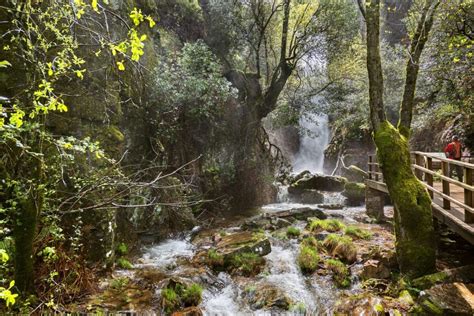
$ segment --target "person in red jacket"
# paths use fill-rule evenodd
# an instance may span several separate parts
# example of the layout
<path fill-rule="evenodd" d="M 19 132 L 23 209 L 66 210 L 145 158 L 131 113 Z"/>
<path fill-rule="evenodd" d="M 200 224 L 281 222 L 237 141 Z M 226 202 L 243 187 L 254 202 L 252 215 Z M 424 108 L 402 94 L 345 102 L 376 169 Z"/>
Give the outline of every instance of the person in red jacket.
<path fill-rule="evenodd" d="M 457 136 L 453 136 L 452 138 L 452 142 L 451 142 L 445 147 L 444 151 L 447 158 L 460 161 L 462 156 L 462 146 Z M 449 176 L 452 178 L 454 171 L 461 182 L 463 178 L 463 174 L 462 167 L 457 165 L 451 164 L 450 165 Z"/>

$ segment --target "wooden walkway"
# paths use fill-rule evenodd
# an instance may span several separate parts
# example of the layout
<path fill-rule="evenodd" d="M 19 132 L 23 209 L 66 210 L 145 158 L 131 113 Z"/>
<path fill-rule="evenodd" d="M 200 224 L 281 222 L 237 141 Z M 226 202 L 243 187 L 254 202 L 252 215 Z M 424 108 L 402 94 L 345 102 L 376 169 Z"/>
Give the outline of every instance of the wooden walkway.
<path fill-rule="evenodd" d="M 433 216 L 440 222 L 445 224 L 452 230 L 457 233 L 472 244 L 474 243 L 474 164 L 462 161 L 456 161 L 444 158 L 444 154 L 436 153 L 412 152 L 412 166 L 416 176 L 420 179 L 427 189 L 432 199 L 432 206 Z M 369 155 L 369 179 L 366 180 L 367 186 L 373 189 L 388 193 L 387 187 L 383 181 L 383 176 L 375 157 L 375 155 Z M 462 181 L 451 178 L 449 170 L 453 168 L 457 168 L 462 172 L 463 176 Z"/>

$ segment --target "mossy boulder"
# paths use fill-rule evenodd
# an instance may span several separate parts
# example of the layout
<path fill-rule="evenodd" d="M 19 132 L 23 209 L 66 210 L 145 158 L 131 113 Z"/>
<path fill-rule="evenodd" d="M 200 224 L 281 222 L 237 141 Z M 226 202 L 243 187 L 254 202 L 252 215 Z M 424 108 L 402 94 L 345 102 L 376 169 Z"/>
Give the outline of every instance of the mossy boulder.
<path fill-rule="evenodd" d="M 319 175 L 313 175 L 310 177 L 305 177 L 298 180 L 290 185 L 289 191 L 297 192 L 297 190 L 316 190 L 323 191 L 340 192 L 344 190 L 344 186 L 347 182 L 347 179 L 342 177 L 337 176 Z"/>
<path fill-rule="evenodd" d="M 244 232 L 240 232 L 223 236 L 216 246 L 216 250 L 218 254 L 222 256 L 225 262 L 230 261 L 235 255 L 243 253 L 252 253 L 261 256 L 268 255 L 271 251 L 271 246 L 269 241 L 267 237 L 263 234 L 246 231 Z"/>
<path fill-rule="evenodd" d="M 290 221 L 297 220 L 305 220 L 312 217 L 320 219 L 326 219 L 327 217 L 326 213 L 322 210 L 317 208 L 304 207 L 300 208 L 293 208 L 286 210 L 264 213 L 265 217 L 275 218 L 276 217 L 285 219 Z"/>
<path fill-rule="evenodd" d="M 341 194 L 347 198 L 347 204 L 353 206 L 358 206 L 364 204 L 365 198 L 365 192 L 366 188 L 364 183 L 349 182 L 345 184 L 343 193 Z"/>
<path fill-rule="evenodd" d="M 474 290 L 474 284 L 454 283 L 449 283 L 447 284 L 442 284 L 436 285 L 429 289 L 424 291 L 419 297 L 418 302 L 425 314 L 430 315 L 474 315 Z"/>
<path fill-rule="evenodd" d="M 254 286 L 248 286 L 244 294 L 244 298 L 248 303 L 253 310 L 264 309 L 275 309 L 288 310 L 293 303 L 291 299 L 275 284 L 266 282 L 261 283 Z"/>
<path fill-rule="evenodd" d="M 447 270 L 446 270 L 431 274 L 420 277 L 412 281 L 412 285 L 417 288 L 423 290 L 431 287 L 438 284 L 446 283 L 451 282 L 474 283 L 474 265 L 469 265 L 461 267 Z"/>

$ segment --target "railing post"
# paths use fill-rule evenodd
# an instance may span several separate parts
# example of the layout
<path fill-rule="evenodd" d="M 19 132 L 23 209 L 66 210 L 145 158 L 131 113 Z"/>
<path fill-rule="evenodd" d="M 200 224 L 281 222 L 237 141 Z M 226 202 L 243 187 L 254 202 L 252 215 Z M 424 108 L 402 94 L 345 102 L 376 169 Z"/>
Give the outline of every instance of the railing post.
<path fill-rule="evenodd" d="M 474 207 L 474 192 L 465 188 L 464 191 L 464 204 L 470 207 Z M 464 182 L 469 185 L 472 186 L 474 181 L 473 180 L 473 169 L 468 168 L 464 166 Z M 465 210 L 465 222 L 468 223 L 474 223 L 474 213 L 472 213 L 466 209 Z"/>
<path fill-rule="evenodd" d="M 427 184 L 432 187 L 433 187 L 434 183 L 434 178 L 432 174 L 428 173 L 427 172 L 425 176 L 426 178 Z M 433 171 L 432 159 L 431 157 L 427 157 L 427 169 Z M 432 190 L 428 190 L 431 199 L 433 199 L 434 195 Z"/>
<path fill-rule="evenodd" d="M 443 179 L 442 180 L 442 192 L 446 195 L 450 195 L 450 191 L 449 182 Z M 442 170 L 442 174 L 445 176 L 449 176 L 449 166 L 448 162 L 444 161 L 441 162 Z M 443 199 L 443 208 L 446 210 L 450 210 L 450 201 L 444 198 Z"/>
<path fill-rule="evenodd" d="M 368 158 L 369 158 L 368 162 L 369 160 L 368 168 L 369 180 L 372 180 L 372 167 L 373 159 L 372 154 L 371 156 L 370 153 Z"/>
<path fill-rule="evenodd" d="M 375 181 L 379 181 L 379 174 L 380 170 L 378 160 L 375 165 Z"/>
<path fill-rule="evenodd" d="M 417 153 L 415 153 L 415 164 L 419 166 L 424 166 L 424 157 L 421 155 Z M 423 181 L 423 171 L 420 170 L 415 168 L 415 174 L 418 179 L 422 181 Z"/>

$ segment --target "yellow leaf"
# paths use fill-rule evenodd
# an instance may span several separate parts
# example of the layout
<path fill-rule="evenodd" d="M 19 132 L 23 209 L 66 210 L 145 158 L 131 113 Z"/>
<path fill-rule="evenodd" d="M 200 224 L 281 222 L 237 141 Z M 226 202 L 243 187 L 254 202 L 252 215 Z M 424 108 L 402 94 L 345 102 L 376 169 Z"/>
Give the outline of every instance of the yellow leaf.
<path fill-rule="evenodd" d="M 142 35 L 140 38 L 141 41 L 145 41 L 147 39 L 147 35 Z"/>
<path fill-rule="evenodd" d="M 123 61 L 119 61 L 116 63 L 118 67 L 118 70 L 123 71 L 125 70 L 125 65 L 124 67 Z"/>
<path fill-rule="evenodd" d="M 149 27 L 152 28 L 153 28 L 153 27 L 156 23 L 151 16 L 146 16 L 146 19 L 149 23 Z"/>
<path fill-rule="evenodd" d="M 98 0 L 92 0 L 91 5 L 94 11 L 98 12 Z"/>
<path fill-rule="evenodd" d="M 84 78 L 83 74 L 86 70 L 84 69 L 82 70 L 76 70 L 74 71 L 76 75 L 76 76 L 82 80 Z"/>
<path fill-rule="evenodd" d="M 137 26 L 144 20 L 144 19 L 143 15 L 140 9 L 134 8 L 129 15 L 136 27 Z"/>

